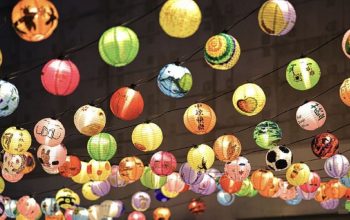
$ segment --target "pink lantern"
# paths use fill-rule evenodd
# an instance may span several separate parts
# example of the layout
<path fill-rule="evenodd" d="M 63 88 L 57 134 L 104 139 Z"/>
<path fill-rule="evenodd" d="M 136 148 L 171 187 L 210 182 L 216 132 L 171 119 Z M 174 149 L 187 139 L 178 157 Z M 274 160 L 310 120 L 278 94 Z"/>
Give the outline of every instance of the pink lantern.
<path fill-rule="evenodd" d="M 35 138 L 39 144 L 43 145 L 54 146 L 61 144 L 65 136 L 65 129 L 61 122 L 58 120 L 53 119 L 49 118 L 44 118 L 37 123 L 34 128 L 34 134 Z"/>
<path fill-rule="evenodd" d="M 131 212 L 128 216 L 128 220 L 146 220 L 146 219 L 145 215 L 141 212 L 137 211 L 135 211 Z"/>
<path fill-rule="evenodd" d="M 251 166 L 248 160 L 244 157 L 241 157 L 241 156 L 236 159 L 232 161 L 225 164 L 224 171 L 230 178 L 236 181 L 242 181 L 246 179 L 249 175 L 251 170 Z"/>
<path fill-rule="evenodd" d="M 52 147 L 46 145 L 42 145 L 38 148 L 37 153 L 38 160 L 39 160 L 42 166 L 48 168 L 57 169 L 58 171 L 58 167 L 64 164 L 66 160 L 67 153 L 67 149 L 61 144 L 56 146 Z"/>
<path fill-rule="evenodd" d="M 296 187 L 289 184 L 289 183 L 285 181 L 280 185 L 279 196 L 280 198 L 286 201 L 289 200 L 294 199 L 297 195 L 297 191 Z"/>
<path fill-rule="evenodd" d="M 214 179 L 207 174 L 204 174 L 204 176 L 202 180 L 199 184 L 193 185 L 190 188 L 190 190 L 196 193 L 204 195 L 209 195 L 215 192 L 216 188 L 216 183 Z"/>
<path fill-rule="evenodd" d="M 185 183 L 181 178 L 180 174 L 176 172 L 174 172 L 168 176 L 167 177 L 167 181 L 165 185 L 163 186 L 168 192 L 173 193 L 178 193 L 182 191 L 185 186 Z"/>
<path fill-rule="evenodd" d="M 66 209 L 64 214 L 65 220 L 73 220 L 73 215 L 74 209 Z"/>
<path fill-rule="evenodd" d="M 16 174 L 10 174 L 3 169 L 2 170 L 2 176 L 5 180 L 9 182 L 14 183 L 20 181 L 23 177 L 25 175 L 20 173 Z"/>
<path fill-rule="evenodd" d="M 78 85 L 80 80 L 80 74 L 78 69 L 74 63 L 68 60 L 53 59 L 47 63 L 43 68 L 41 77 L 42 85 L 44 86 L 45 90 L 54 95 L 65 96 L 69 95 L 74 92 Z"/>
<path fill-rule="evenodd" d="M 153 155 L 150 161 L 150 166 L 153 172 L 158 175 L 162 176 L 166 176 L 171 174 L 171 173 L 175 171 L 177 164 L 176 158 L 175 157 L 172 153 L 163 151 L 159 151 L 154 154 Z"/>
<path fill-rule="evenodd" d="M 17 208 L 18 212 L 29 219 L 35 219 L 40 216 L 41 210 L 39 204 L 37 204 L 35 199 L 28 196 L 22 196 L 17 202 Z"/>
<path fill-rule="evenodd" d="M 110 190 L 110 183 L 106 180 L 104 181 L 96 181 L 91 184 L 91 189 L 93 193 L 94 194 L 101 197 L 102 196 L 104 196 L 108 194 Z"/>
<path fill-rule="evenodd" d="M 297 191 L 299 196 L 304 200 L 310 200 L 314 199 L 317 192 L 318 191 L 312 192 L 306 192 L 300 189 L 300 185 L 298 188 L 297 186 Z"/>
<path fill-rule="evenodd" d="M 127 185 L 128 183 L 127 181 L 121 178 L 119 171 L 119 167 L 118 165 L 114 165 L 113 164 L 111 173 L 108 178 L 109 179 L 107 179 L 112 187 L 123 187 Z"/>
<path fill-rule="evenodd" d="M 300 186 L 299 185 L 300 190 L 305 191 L 303 192 L 309 193 L 316 192 L 316 191 L 319 187 L 321 183 L 321 179 L 317 173 L 313 172 L 311 172 L 309 176 L 309 180 L 304 184 Z"/>

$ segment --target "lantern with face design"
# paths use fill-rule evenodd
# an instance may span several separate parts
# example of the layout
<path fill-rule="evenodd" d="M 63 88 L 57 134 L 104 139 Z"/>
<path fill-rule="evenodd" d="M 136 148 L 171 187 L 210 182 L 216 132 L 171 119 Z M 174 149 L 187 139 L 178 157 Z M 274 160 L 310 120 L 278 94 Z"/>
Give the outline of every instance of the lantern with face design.
<path fill-rule="evenodd" d="M 68 209 L 74 206 L 79 206 L 80 202 L 80 197 L 75 192 L 68 188 L 62 188 L 64 189 L 60 189 L 56 194 L 55 198 L 59 206 L 63 209 Z"/>
<path fill-rule="evenodd" d="M 325 159 L 330 157 L 334 155 L 338 152 L 339 144 L 338 138 L 334 135 L 330 133 L 322 133 L 314 137 L 311 144 L 311 148 L 314 155 L 320 158 Z"/>
<path fill-rule="evenodd" d="M 79 173 L 81 169 L 81 163 L 80 159 L 76 156 L 71 155 L 66 157 L 66 161 L 60 166 L 58 168 L 60 175 L 70 178 L 78 174 L 80 174 Z"/>
<path fill-rule="evenodd" d="M 120 161 L 119 166 L 119 170 L 121 177 L 125 180 L 129 182 L 133 182 L 138 180 L 142 176 L 144 168 L 143 162 L 137 157 L 126 157 Z"/>
<path fill-rule="evenodd" d="M 102 181 L 107 180 L 107 179 L 111 173 L 111 166 L 109 162 L 110 161 L 100 161 L 90 160 L 90 161 L 87 166 L 87 173 L 90 179 L 96 181 Z"/>
<path fill-rule="evenodd" d="M 67 150 L 62 144 L 52 147 L 46 145 L 42 145 L 38 148 L 37 153 L 38 160 L 39 160 L 42 166 L 48 169 L 54 169 L 58 171 L 58 167 L 64 164 L 66 160 Z"/>
<path fill-rule="evenodd" d="M 261 87 L 256 84 L 252 83 L 247 83 L 238 87 L 235 91 L 232 98 L 233 105 L 236 110 L 241 114 L 247 116 L 252 116 L 257 114 L 261 112 L 263 109 L 265 105 L 266 101 L 266 97 L 264 92 Z"/>
<path fill-rule="evenodd" d="M 31 219 L 35 219 L 41 215 L 40 207 L 37 203 L 34 198 L 30 198 L 29 196 L 22 196 L 17 202 L 17 211 L 25 217 Z"/>
<path fill-rule="evenodd" d="M 281 192 L 281 186 L 283 186 L 283 180 L 279 178 L 275 177 L 273 177 L 271 183 L 263 190 L 259 190 L 259 194 L 265 197 L 272 198 L 276 198 L 280 196 Z"/>
<path fill-rule="evenodd" d="M 228 193 L 235 193 L 239 191 L 242 185 L 242 182 L 240 181 L 231 179 L 228 175 L 224 174 L 220 179 L 219 182 L 223 190 L 224 191 Z"/>
<path fill-rule="evenodd" d="M 19 102 L 19 95 L 16 86 L 9 82 L 2 80 L 0 80 L 0 101 L 1 99 L 0 106 L 0 117 L 5 117 L 11 114 L 17 109 Z"/>
<path fill-rule="evenodd" d="M 41 203 L 41 209 L 44 215 L 48 216 L 52 216 L 53 215 L 57 212 L 59 211 L 59 207 L 58 203 L 57 203 L 55 198 L 45 198 Z"/>
<path fill-rule="evenodd" d="M 247 178 L 249 175 L 251 170 L 251 166 L 248 160 L 244 157 L 238 157 L 238 158 L 232 161 L 225 164 L 224 172 L 232 179 L 236 181 L 240 181 L 240 182 Z"/>
<path fill-rule="evenodd" d="M 24 155 L 19 155 L 11 154 L 6 152 L 4 155 L 3 160 L 3 164 L 2 169 L 6 171 L 7 173 L 12 174 L 20 174 L 25 168 L 25 159 L 26 159 Z"/>
<path fill-rule="evenodd" d="M 74 116 L 74 122 L 75 126 L 79 132 L 83 134 L 88 136 L 92 136 L 97 134 L 101 132 L 105 126 L 106 122 L 106 117 L 104 112 L 103 109 L 95 107 L 95 106 L 88 105 L 84 105 L 77 110 Z"/>
<path fill-rule="evenodd" d="M 312 193 L 316 191 L 320 185 L 321 181 L 321 180 L 320 176 L 316 173 L 315 172 L 311 172 L 309 176 L 309 177 L 308 181 L 304 184 L 299 186 L 299 188 L 303 191 L 308 193 Z"/>
<path fill-rule="evenodd" d="M 272 172 L 270 171 L 260 169 L 255 171 L 254 171 L 251 176 L 251 181 L 253 185 L 253 187 L 257 190 L 262 191 L 269 187 L 272 183 L 274 177 Z"/>
<path fill-rule="evenodd" d="M 175 171 L 177 164 L 175 156 L 172 153 L 164 151 L 159 151 L 153 155 L 150 161 L 150 167 L 154 173 L 161 176 L 165 176 L 169 175 L 173 172 Z"/>
<path fill-rule="evenodd" d="M 302 163 L 295 163 L 290 166 L 287 171 L 286 174 L 287 181 L 292 185 L 295 186 L 299 186 L 304 184 L 307 182 L 308 182 L 310 174 L 311 173 L 309 168 L 306 164 Z"/>
<path fill-rule="evenodd" d="M 215 192 L 216 188 L 216 183 L 214 179 L 207 174 L 204 174 L 204 176 L 202 180 L 199 184 L 193 185 L 191 187 L 191 191 L 192 191 L 199 194 L 205 195 L 209 195 Z"/>
<path fill-rule="evenodd" d="M 147 166 L 146 166 L 140 179 L 143 186 L 144 186 L 151 189 L 158 189 L 162 187 L 167 181 L 167 177 L 165 176 L 160 176 L 156 174 Z"/>
<path fill-rule="evenodd" d="M 11 128 L 6 129 L 1 138 L 1 144 L 4 150 L 9 153 L 14 154 L 23 154 L 28 150 L 31 145 L 31 141 L 32 141 L 30 133 L 25 129 L 16 127 L 9 127 Z"/>
<path fill-rule="evenodd" d="M 217 159 L 224 162 L 229 162 L 235 159 L 240 155 L 241 151 L 241 144 L 238 139 L 238 138 L 233 135 L 223 135 L 218 138 L 214 143 L 213 148 Z"/>
<path fill-rule="evenodd" d="M 108 180 L 111 186 L 114 187 L 123 187 L 127 185 L 129 183 L 123 179 L 122 178 L 120 175 L 119 168 L 119 166 L 113 164 L 112 169 L 110 176 L 109 175 Z"/>
<path fill-rule="evenodd" d="M 204 177 L 204 173 L 196 171 L 197 170 L 192 169 L 190 165 L 187 162 L 182 164 L 179 170 L 179 172 L 183 181 L 187 184 L 194 185 L 198 184 L 202 181 Z"/>
<path fill-rule="evenodd" d="M 342 185 L 338 179 L 333 179 L 335 180 L 330 180 L 326 185 L 326 187 L 325 192 L 327 197 L 333 199 L 339 199 L 343 197 L 346 193 L 347 189 L 348 188 L 343 185 L 343 183 Z"/>
<path fill-rule="evenodd" d="M 36 165 L 35 159 L 31 152 L 25 152 L 23 155 L 25 159 L 25 168 L 20 172 L 23 174 L 27 174 L 31 172 L 35 169 Z"/>
<path fill-rule="evenodd" d="M 82 184 L 83 184 L 89 181 L 90 179 L 87 173 L 87 167 L 88 163 L 83 161 L 81 161 L 81 167 L 80 172 L 76 175 L 72 177 L 72 180 L 77 183 Z"/>
<path fill-rule="evenodd" d="M 348 160 L 345 156 L 338 154 L 335 155 L 331 157 L 326 160 L 324 165 L 324 169 L 328 176 L 335 178 L 340 178 L 346 175 L 348 172 L 350 165 Z"/>
<path fill-rule="evenodd" d="M 44 118 L 37 123 L 34 128 L 34 135 L 38 143 L 43 144 L 41 145 L 55 146 L 59 144 L 63 141 L 65 134 L 65 130 L 61 122 L 57 120 L 49 118 Z"/>

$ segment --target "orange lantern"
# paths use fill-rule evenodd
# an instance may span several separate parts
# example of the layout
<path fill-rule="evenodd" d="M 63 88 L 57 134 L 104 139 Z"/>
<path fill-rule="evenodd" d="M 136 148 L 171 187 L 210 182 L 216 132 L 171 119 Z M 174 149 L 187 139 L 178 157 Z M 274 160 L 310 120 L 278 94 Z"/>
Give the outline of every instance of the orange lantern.
<path fill-rule="evenodd" d="M 326 194 L 326 192 L 325 192 L 327 187 L 326 184 L 327 183 L 321 183 L 319 188 L 316 191 L 314 198 L 317 202 L 322 202 L 327 200 L 330 199 Z"/>
<path fill-rule="evenodd" d="M 262 191 L 269 187 L 273 182 L 274 175 L 273 174 L 271 171 L 263 170 L 264 169 L 260 169 L 255 171 L 254 171 L 251 176 L 251 181 L 253 185 L 253 187 L 257 190 Z"/>
<path fill-rule="evenodd" d="M 154 210 L 153 215 L 153 219 L 156 220 L 169 220 L 171 216 L 171 214 L 170 209 L 163 207 L 158 207 L 158 208 Z"/>
<path fill-rule="evenodd" d="M 325 192 L 326 196 L 331 199 L 338 199 L 343 198 L 347 191 L 347 187 L 340 183 L 341 182 L 337 179 L 332 179 L 334 180 L 330 180 L 327 184 L 326 182 L 326 187 Z"/>
<path fill-rule="evenodd" d="M 195 214 L 199 214 L 203 213 L 206 209 L 206 206 L 203 200 L 201 199 L 192 199 L 190 203 L 188 204 L 188 208 L 191 213 Z"/>
<path fill-rule="evenodd" d="M 121 160 L 119 164 L 119 171 L 121 178 L 130 183 L 133 182 L 137 181 L 142 176 L 144 168 L 144 164 L 143 163 L 138 157 L 133 156 L 131 157 L 126 157 Z"/>
<path fill-rule="evenodd" d="M 23 39 L 27 41 L 34 42 L 42 41 L 50 36 L 56 28 L 58 24 L 58 18 L 59 16 L 56 8 L 52 2 L 48 0 L 20 0 L 13 9 L 12 14 L 12 20 L 13 26 L 17 34 Z"/>
<path fill-rule="evenodd" d="M 214 143 L 214 144 L 213 148 L 217 159 L 224 162 L 229 162 L 235 159 L 240 155 L 241 151 L 241 146 L 240 142 L 236 136 L 232 135 L 223 135 L 218 138 Z"/>
<path fill-rule="evenodd" d="M 194 134 L 201 135 L 209 133 L 214 127 L 216 123 L 216 117 L 215 113 L 211 107 L 203 103 L 196 103 L 187 108 L 183 116 L 183 120 L 186 128 L 191 132 Z"/>
<path fill-rule="evenodd" d="M 259 191 L 259 194 L 265 197 L 271 198 L 275 198 L 279 197 L 280 193 L 281 186 L 283 183 L 283 181 L 279 178 L 273 177 L 271 184 L 264 189 Z"/>
<path fill-rule="evenodd" d="M 224 191 L 231 194 L 234 193 L 238 192 L 241 188 L 242 184 L 242 182 L 238 181 L 236 181 L 232 179 L 225 174 L 220 178 L 219 182 L 221 186 Z"/>
<path fill-rule="evenodd" d="M 62 176 L 70 178 L 74 176 L 78 175 L 81 169 L 81 163 L 80 159 L 76 156 L 71 155 L 66 157 L 66 161 L 59 167 L 58 168 L 59 171 Z"/>

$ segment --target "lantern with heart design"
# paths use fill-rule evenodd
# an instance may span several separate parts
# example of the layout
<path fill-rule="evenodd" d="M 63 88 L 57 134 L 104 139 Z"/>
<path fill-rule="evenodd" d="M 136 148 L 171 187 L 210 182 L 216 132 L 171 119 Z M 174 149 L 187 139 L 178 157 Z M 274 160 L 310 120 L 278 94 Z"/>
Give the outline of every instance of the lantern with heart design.
<path fill-rule="evenodd" d="M 304 184 L 308 182 L 309 178 L 311 172 L 308 166 L 304 163 L 294 163 L 287 169 L 286 176 L 287 180 L 291 185 L 295 186 L 299 186 Z"/>
<path fill-rule="evenodd" d="M 241 151 L 241 144 L 238 138 L 233 135 L 223 135 L 216 139 L 213 146 L 214 151 L 217 159 L 224 162 L 229 162 L 235 159 L 240 155 Z"/>
<path fill-rule="evenodd" d="M 19 102 L 19 94 L 17 89 L 16 86 L 9 82 L 2 80 L 0 80 L 0 101 L 1 99 L 0 106 L 0 118 L 3 117 L 5 117 L 11 114 L 17 109 Z"/>
<path fill-rule="evenodd" d="M 236 181 L 240 181 L 240 182 L 246 179 L 249 175 L 251 170 L 251 166 L 248 160 L 244 157 L 239 157 L 236 159 L 226 163 L 224 169 L 225 174 L 226 174 L 232 179 Z"/>
<path fill-rule="evenodd" d="M 215 113 L 212 108 L 208 105 L 203 103 L 196 103 L 187 108 L 183 116 L 184 125 L 191 133 L 199 135 L 203 135 L 209 133 L 214 127 L 216 123 L 216 117 Z"/>
<path fill-rule="evenodd" d="M 58 120 L 50 118 L 44 118 L 37 123 L 34 128 L 34 135 L 38 143 L 43 145 L 54 146 L 59 145 L 63 140 L 65 136 L 65 129 L 61 122 Z"/>
<path fill-rule="evenodd" d="M 32 141 L 30 133 L 25 129 L 13 126 L 6 129 L 2 135 L 1 140 L 1 144 L 4 150 L 9 153 L 12 154 L 23 154 L 29 150 Z"/>
<path fill-rule="evenodd" d="M 253 116 L 261 112 L 263 109 L 265 105 L 266 101 L 266 97 L 264 92 L 261 87 L 256 84 L 251 83 L 247 83 L 240 86 L 234 91 L 232 99 L 233 105 L 236 110 L 241 114 L 247 116 Z"/>

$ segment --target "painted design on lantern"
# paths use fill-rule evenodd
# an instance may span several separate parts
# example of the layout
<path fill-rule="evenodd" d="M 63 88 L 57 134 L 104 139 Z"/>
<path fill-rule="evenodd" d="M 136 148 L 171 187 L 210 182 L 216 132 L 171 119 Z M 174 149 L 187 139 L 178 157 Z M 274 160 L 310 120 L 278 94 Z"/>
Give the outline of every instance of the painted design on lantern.
<path fill-rule="evenodd" d="M 258 105 L 258 101 L 254 98 L 252 97 L 248 97 L 244 96 L 244 99 L 241 99 L 237 101 L 237 105 L 240 110 L 247 113 L 253 113 L 256 109 Z"/>
<path fill-rule="evenodd" d="M 19 103 L 19 96 L 18 91 L 16 87 L 10 83 L 2 80 L 0 80 L 0 95 L 1 93 L 0 102 L 0 117 L 3 117 L 11 114 L 17 107 Z"/>
<path fill-rule="evenodd" d="M 293 169 L 291 173 L 290 174 L 290 178 L 293 179 L 297 178 L 301 170 L 302 171 L 304 169 L 302 165 L 300 164 L 294 164 L 293 167 Z"/>
<path fill-rule="evenodd" d="M 63 132 L 63 128 L 58 124 L 54 123 L 55 128 L 50 128 L 49 130 L 47 126 L 43 125 L 40 130 L 40 126 L 36 126 L 35 133 L 44 137 L 47 137 L 51 139 L 58 140 L 60 139 Z M 45 119 L 44 118 L 43 122 L 47 122 L 50 125 L 52 125 L 49 120 Z"/>
<path fill-rule="evenodd" d="M 23 155 L 15 155 L 7 153 L 6 154 L 5 152 L 3 160 L 4 159 L 2 168 L 8 173 L 11 174 L 17 174 L 22 173 L 20 172 L 24 170 L 26 164 L 25 161 L 25 156 Z"/>
<path fill-rule="evenodd" d="M 259 141 L 259 146 L 265 144 L 264 142 L 269 142 L 265 145 L 268 145 L 267 147 L 274 146 L 278 144 L 278 143 L 282 138 L 282 131 L 278 125 L 277 123 L 270 121 L 265 121 L 260 123 L 259 123 L 254 130 L 253 137 L 258 144 Z M 265 148 L 265 146 L 260 146 L 263 147 Z M 264 143 L 260 143 L 260 141 L 262 142 Z"/>
<path fill-rule="evenodd" d="M 195 105 L 196 108 L 195 113 L 196 117 L 197 115 L 196 120 L 198 124 L 197 125 L 197 130 L 201 131 L 204 130 L 204 126 L 203 111 L 201 108 L 202 106 L 203 105 L 199 103 Z"/>
<path fill-rule="evenodd" d="M 318 120 L 320 120 L 324 118 L 325 116 L 325 112 L 322 106 L 320 106 L 320 104 L 316 102 L 314 102 L 314 105 L 311 105 L 311 110 L 312 108 L 316 116 L 318 116 Z"/>
<path fill-rule="evenodd" d="M 329 133 L 324 133 L 317 135 L 312 141 L 312 150 L 315 155 L 322 158 L 327 158 L 333 155 L 338 151 L 339 143 L 337 138 L 333 135 Z"/>
<path fill-rule="evenodd" d="M 13 137 L 13 133 L 11 132 L 7 132 L 3 134 L 2 137 L 2 144 L 4 149 L 9 149 L 9 147 L 11 143 Z M 20 135 L 22 134 L 21 132 Z"/>
<path fill-rule="evenodd" d="M 294 70 L 294 66 L 295 67 L 299 66 L 295 63 L 292 63 L 288 68 L 288 73 L 292 73 L 293 79 L 295 82 L 299 82 L 303 81 L 302 70 L 300 72 L 299 70 L 297 71 Z M 313 69 L 313 65 L 310 61 L 309 63 L 306 63 L 305 70 L 310 76 L 311 76 L 315 75 L 315 71 Z M 304 66 L 300 66 L 301 69 Z"/>

